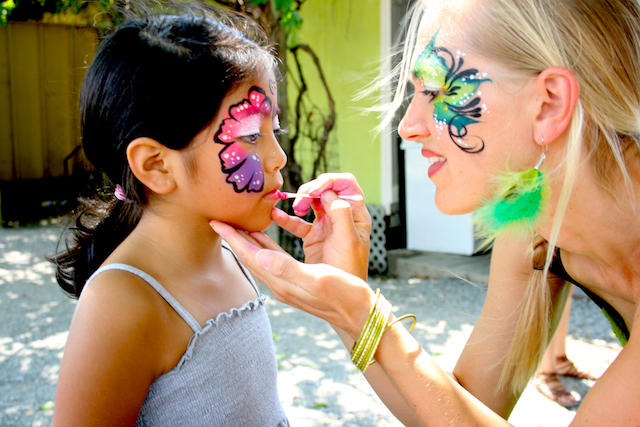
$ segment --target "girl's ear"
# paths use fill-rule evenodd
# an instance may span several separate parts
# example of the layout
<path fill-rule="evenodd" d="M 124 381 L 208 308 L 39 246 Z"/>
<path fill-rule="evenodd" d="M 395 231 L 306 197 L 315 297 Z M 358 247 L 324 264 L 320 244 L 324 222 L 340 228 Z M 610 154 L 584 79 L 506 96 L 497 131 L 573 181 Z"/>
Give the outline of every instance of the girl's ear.
<path fill-rule="evenodd" d="M 571 71 L 563 67 L 551 67 L 540 73 L 536 79 L 536 90 L 538 106 L 534 126 L 534 139 L 539 143 L 549 143 L 561 136 L 569 126 L 579 98 L 580 90 L 578 80 Z"/>
<path fill-rule="evenodd" d="M 166 194 L 174 190 L 176 186 L 175 178 L 172 173 L 171 163 L 174 159 L 174 153 L 168 148 L 152 138 L 144 137 L 140 137 L 130 142 L 127 148 L 126 153 L 131 170 L 139 181 L 152 191 L 158 194 Z"/>

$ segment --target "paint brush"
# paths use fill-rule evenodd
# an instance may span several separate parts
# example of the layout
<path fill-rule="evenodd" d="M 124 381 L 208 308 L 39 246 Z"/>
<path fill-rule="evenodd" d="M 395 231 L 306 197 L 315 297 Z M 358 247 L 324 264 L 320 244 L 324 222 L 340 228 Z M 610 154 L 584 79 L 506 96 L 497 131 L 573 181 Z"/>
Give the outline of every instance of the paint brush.
<path fill-rule="evenodd" d="M 308 194 L 296 193 L 282 192 L 278 190 L 274 193 L 275 198 L 284 200 L 285 199 L 298 198 L 296 197 L 305 198 L 320 198 L 320 196 L 312 196 Z M 337 195 L 341 199 L 353 201 L 363 201 L 363 195 Z"/>

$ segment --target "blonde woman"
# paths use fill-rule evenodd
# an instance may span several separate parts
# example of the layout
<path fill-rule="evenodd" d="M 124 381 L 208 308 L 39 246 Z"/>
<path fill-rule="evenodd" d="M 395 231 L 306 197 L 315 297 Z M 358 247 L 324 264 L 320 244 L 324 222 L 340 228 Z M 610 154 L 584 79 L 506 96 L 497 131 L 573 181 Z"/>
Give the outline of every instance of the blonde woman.
<path fill-rule="evenodd" d="M 243 234 L 220 222 L 211 223 L 277 298 L 334 324 L 354 360 L 387 405 L 406 425 L 508 426 L 507 419 L 526 384 L 534 375 L 549 339 L 561 315 L 570 285 L 567 280 L 581 286 L 603 309 L 625 348 L 584 399 L 571 425 L 580 426 L 637 426 L 640 422 L 640 370 L 640 328 L 635 328 L 640 298 L 640 6 L 636 0 L 424 0 L 416 8 L 406 43 L 395 105 L 399 105 L 409 90 L 415 93 L 398 129 L 402 138 L 423 143 L 422 154 L 432 160 L 428 175 L 436 185 L 435 203 L 442 212 L 453 215 L 476 211 L 487 239 L 495 239 L 487 298 L 471 337 L 451 375 L 442 371 L 404 328 L 394 320 L 383 297 L 374 293 L 365 283 L 370 222 L 363 202 L 340 199 L 341 194 L 362 194 L 353 176 L 328 174 L 298 189 L 320 199 L 295 201 L 295 209 L 302 214 L 312 207 L 318 216 L 313 226 L 275 210 L 272 219 L 305 239 L 306 264 L 297 263 L 260 233 Z"/>

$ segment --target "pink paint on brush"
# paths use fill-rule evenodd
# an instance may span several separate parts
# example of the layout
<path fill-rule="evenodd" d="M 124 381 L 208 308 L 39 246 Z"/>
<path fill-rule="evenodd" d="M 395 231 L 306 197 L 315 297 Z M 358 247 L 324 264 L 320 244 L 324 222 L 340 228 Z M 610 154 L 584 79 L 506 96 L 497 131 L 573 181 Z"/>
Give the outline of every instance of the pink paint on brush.
<path fill-rule="evenodd" d="M 278 190 L 274 193 L 274 197 L 278 199 L 283 199 L 281 200 L 300 197 L 301 198 L 320 198 L 320 196 L 313 196 L 308 194 L 294 193 L 282 192 Z M 363 201 L 363 195 L 338 195 L 338 197 L 345 200 L 356 201 Z"/>

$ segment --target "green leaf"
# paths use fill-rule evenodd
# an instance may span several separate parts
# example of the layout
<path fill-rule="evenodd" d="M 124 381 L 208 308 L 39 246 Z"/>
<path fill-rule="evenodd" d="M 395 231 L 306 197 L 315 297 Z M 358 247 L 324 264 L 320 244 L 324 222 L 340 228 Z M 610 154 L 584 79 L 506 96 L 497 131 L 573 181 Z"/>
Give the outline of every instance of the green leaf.
<path fill-rule="evenodd" d="M 291 9 L 295 6 L 293 0 L 274 0 L 274 3 L 277 11 L 283 11 Z"/>
<path fill-rule="evenodd" d="M 6 25 L 7 21 L 7 17 L 9 16 L 11 12 L 16 6 L 15 2 L 12 0 L 7 0 L 1 3 L 0 4 L 0 26 L 2 26 Z"/>
<path fill-rule="evenodd" d="M 285 30 L 286 34 L 295 29 L 300 29 L 302 25 L 302 18 L 297 10 L 290 10 L 283 13 L 280 20 L 280 26 Z"/>
<path fill-rule="evenodd" d="M 280 370 L 282 369 L 282 364 L 281 366 L 280 361 L 286 357 L 287 356 L 286 353 L 278 353 L 277 355 L 276 353 L 277 369 Z"/>
<path fill-rule="evenodd" d="M 47 401 L 47 402 L 43 404 L 40 408 L 40 410 L 44 411 L 53 409 L 54 407 L 54 402 L 52 401 Z"/>
<path fill-rule="evenodd" d="M 287 34 L 286 41 L 287 48 L 292 48 L 301 44 L 301 39 L 299 30 L 295 29 L 297 30 L 292 31 Z"/>

